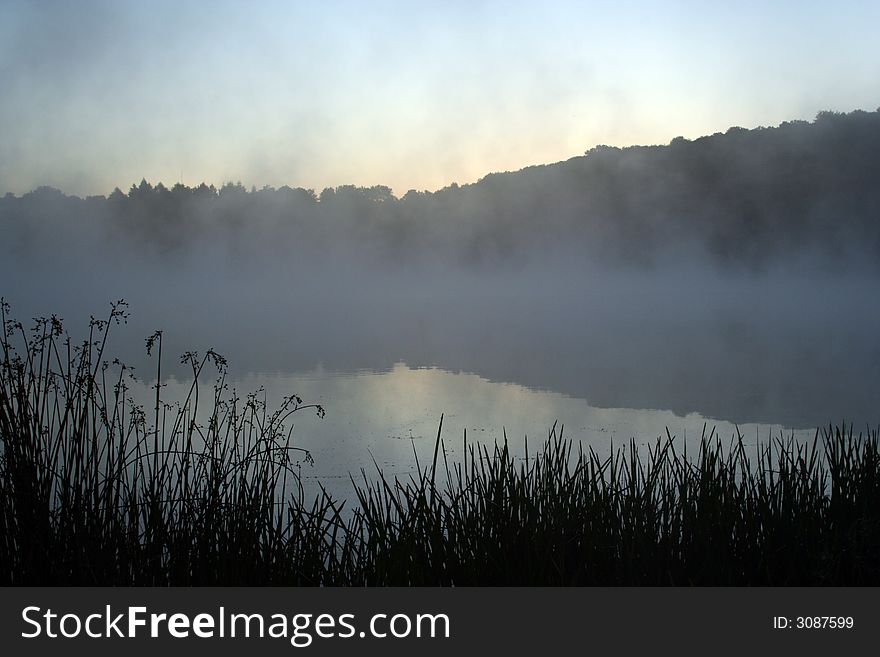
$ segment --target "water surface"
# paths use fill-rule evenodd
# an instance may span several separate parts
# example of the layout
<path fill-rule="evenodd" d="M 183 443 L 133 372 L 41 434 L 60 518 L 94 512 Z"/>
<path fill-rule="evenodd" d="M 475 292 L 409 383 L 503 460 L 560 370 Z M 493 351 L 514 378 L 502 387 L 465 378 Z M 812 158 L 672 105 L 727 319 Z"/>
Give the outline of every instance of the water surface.
<path fill-rule="evenodd" d="M 459 456 L 463 438 L 491 444 L 506 435 L 518 450 L 526 438 L 535 446 L 556 422 L 568 436 L 601 453 L 632 438 L 644 445 L 669 431 L 682 444 L 695 441 L 706 426 L 726 440 L 739 430 L 749 441 L 782 432 L 811 437 L 817 426 L 843 421 L 875 426 L 880 418 L 880 341 L 880 281 L 868 274 L 718 272 L 700 267 L 642 271 L 544 267 L 485 271 L 335 270 L 330 263 L 322 269 L 179 270 L 166 267 L 114 277 L 99 271 L 48 280 L 33 279 L 9 297 L 19 317 L 60 313 L 73 333 L 113 298 L 127 298 L 132 312 L 128 325 L 114 328 L 110 350 L 135 366 L 145 386 L 155 377 L 155 362 L 144 355 L 144 338 L 158 328 L 164 329 L 163 394 L 171 399 L 187 385 L 188 373 L 175 357 L 187 350 L 214 348 L 229 359 L 229 384 L 242 393 L 264 387 L 270 406 L 289 393 L 327 408 L 324 420 L 305 413 L 296 417 L 295 442 L 313 453 L 317 464 L 302 474 L 328 485 L 348 486 L 348 474 L 379 468 L 389 474 L 412 473 L 416 456 L 430 458 L 442 414 L 444 439 L 451 458 Z"/>

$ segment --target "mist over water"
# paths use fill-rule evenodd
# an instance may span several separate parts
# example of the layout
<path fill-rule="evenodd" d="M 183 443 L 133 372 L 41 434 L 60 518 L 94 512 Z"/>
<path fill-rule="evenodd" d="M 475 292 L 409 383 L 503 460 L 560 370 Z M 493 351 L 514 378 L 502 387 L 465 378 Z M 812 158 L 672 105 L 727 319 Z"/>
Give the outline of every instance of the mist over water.
<path fill-rule="evenodd" d="M 327 408 L 327 419 L 298 418 L 297 442 L 315 452 L 321 477 L 341 477 L 375 462 L 391 472 L 413 468 L 413 447 L 432 445 L 441 413 L 451 447 L 466 430 L 476 440 L 542 438 L 556 420 L 569 434 L 601 448 L 633 438 L 647 442 L 666 432 L 697 437 L 705 422 L 722 436 L 796 430 L 807 433 L 830 422 L 876 425 L 880 398 L 880 316 L 875 193 L 851 177 L 838 176 L 819 193 L 815 189 L 816 166 L 798 181 L 768 168 L 762 184 L 748 165 L 725 170 L 728 176 L 709 182 L 702 164 L 680 165 L 692 176 L 679 193 L 639 190 L 652 171 L 667 174 L 678 148 L 686 164 L 707 145 L 694 143 L 692 152 L 677 143 L 657 152 L 601 152 L 553 173 L 526 171 L 470 186 L 396 199 L 385 188 L 254 192 L 134 186 L 129 194 L 79 200 L 48 190 L 0 201 L 3 236 L 0 288 L 18 319 L 59 314 L 74 335 L 118 298 L 130 303 L 130 323 L 113 331 L 110 351 L 135 367 L 146 387 L 156 367 L 144 354 L 144 338 L 159 328 L 164 331 L 166 395 L 186 385 L 188 372 L 175 361 L 180 352 L 213 348 L 230 360 L 230 383 L 242 391 L 265 387 L 269 400 L 293 393 Z M 716 153 L 747 138 L 737 131 L 716 139 L 708 152 Z M 831 128 L 827 117 L 817 133 L 826 141 Z M 766 160 L 779 161 L 769 137 Z M 533 186 L 539 173 L 556 186 Z M 792 135 L 772 137 L 791 150 Z M 813 194 L 815 203 L 804 209 L 803 194 Z M 870 113 L 871 139 L 880 133 Z M 856 128 L 869 120 L 852 114 Z"/>
<path fill-rule="evenodd" d="M 87 281 L 63 280 L 8 297 L 20 318 L 58 312 L 75 335 L 86 324 L 88 311 L 98 315 L 126 289 L 132 312 L 128 325 L 113 328 L 110 351 L 135 366 L 147 401 L 156 363 L 145 355 L 144 338 L 158 328 L 164 329 L 163 395 L 170 400 L 188 387 L 189 373 L 176 357 L 188 349 L 215 349 L 230 360 L 230 385 L 242 393 L 264 388 L 271 406 L 293 392 L 328 409 L 323 421 L 306 413 L 296 418 L 295 442 L 315 454 L 316 465 L 305 473 L 341 490 L 349 486 L 347 474 L 376 463 L 388 473 L 406 473 L 414 467 L 414 446 L 424 462 L 430 457 L 441 414 L 445 414 L 443 434 L 454 458 L 466 429 L 471 441 L 501 441 L 504 429 L 518 449 L 527 435 L 534 446 L 557 420 L 570 435 L 602 451 L 631 439 L 650 442 L 668 430 L 678 437 L 698 438 L 705 423 L 726 441 L 739 429 L 749 440 L 793 429 L 810 438 L 815 427 L 842 419 L 860 426 L 875 423 L 880 384 L 872 374 L 880 366 L 878 285 L 873 279 L 853 273 L 843 276 L 764 274 L 724 274 L 698 267 L 667 271 L 564 270 L 531 268 L 502 274 L 449 271 L 366 270 L 343 275 L 319 269 L 309 285 L 275 268 L 248 272 L 214 272 L 204 279 L 166 267 L 131 281 L 99 274 Z"/>
<path fill-rule="evenodd" d="M 125 298 L 132 307 L 130 325 L 114 332 L 113 342 L 127 361 L 149 367 L 143 359 L 143 338 L 157 328 L 165 331 L 169 354 L 211 347 L 228 357 L 236 374 L 309 372 L 319 368 L 332 373 L 387 372 L 397 364 L 476 374 L 491 381 L 516 384 L 587 400 L 595 406 L 663 409 L 740 422 L 763 422 L 803 428 L 842 418 L 869 422 L 878 397 L 870 373 L 880 362 L 880 349 L 875 337 L 880 326 L 875 279 L 852 272 L 845 275 L 725 274 L 698 267 L 640 271 L 529 268 L 504 272 L 416 271 L 405 268 L 336 272 L 330 264 L 307 274 L 269 265 L 246 272 L 222 270 L 195 272 L 164 266 L 129 277 L 102 271 L 35 281 L 29 276 L 8 295 L 19 318 L 59 313 L 73 331 L 85 325 L 89 314 L 103 315 L 110 300 Z M 9 281 L 26 262 L 3 274 Z"/>

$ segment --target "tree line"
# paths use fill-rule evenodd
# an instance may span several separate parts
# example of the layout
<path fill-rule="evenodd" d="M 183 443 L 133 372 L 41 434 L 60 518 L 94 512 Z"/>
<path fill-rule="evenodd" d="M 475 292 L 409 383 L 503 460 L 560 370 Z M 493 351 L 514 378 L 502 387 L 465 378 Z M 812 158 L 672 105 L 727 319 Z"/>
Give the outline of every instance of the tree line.
<path fill-rule="evenodd" d="M 880 110 L 845 113 L 821 112 L 813 122 L 791 121 L 772 128 L 737 128 L 692 140 L 678 137 L 666 145 L 619 148 L 600 145 L 566 161 L 489 175 L 470 185 L 453 184 L 433 192 L 412 190 L 397 198 L 387 186 L 360 187 L 345 185 L 320 191 L 293 187 L 247 189 L 239 183 L 164 186 L 143 180 L 125 192 L 117 188 L 107 196 L 75 197 L 49 187 L 0 198 L 0 221 L 7 255 L 94 243 L 117 249 L 133 248 L 168 258 L 202 247 L 219 248 L 243 258 L 275 254 L 298 259 L 339 251 L 381 261 L 409 262 L 432 258 L 484 266 L 564 254 L 579 259 L 651 265 L 675 253 L 700 253 L 722 264 L 757 266 L 807 253 L 811 257 L 876 259 L 880 246 Z"/>

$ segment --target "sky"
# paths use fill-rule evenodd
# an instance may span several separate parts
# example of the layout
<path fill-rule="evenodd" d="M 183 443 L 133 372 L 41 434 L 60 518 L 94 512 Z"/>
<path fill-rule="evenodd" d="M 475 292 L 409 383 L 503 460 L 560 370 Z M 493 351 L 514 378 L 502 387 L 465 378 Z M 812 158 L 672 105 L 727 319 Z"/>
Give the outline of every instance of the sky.
<path fill-rule="evenodd" d="M 146 178 L 151 183 L 286 185 L 316 189 L 345 184 L 390 186 L 396 194 L 475 181 L 488 173 L 568 159 L 596 145 L 665 144 L 678 135 L 694 138 L 736 125 L 749 128 L 794 119 L 811 120 L 820 110 L 876 110 L 880 104 L 880 1 L 774 2 L 481 1 L 477 0 L 262 2 L 0 0 L 0 193 L 22 193 L 46 184 L 75 195 L 106 194 Z"/>

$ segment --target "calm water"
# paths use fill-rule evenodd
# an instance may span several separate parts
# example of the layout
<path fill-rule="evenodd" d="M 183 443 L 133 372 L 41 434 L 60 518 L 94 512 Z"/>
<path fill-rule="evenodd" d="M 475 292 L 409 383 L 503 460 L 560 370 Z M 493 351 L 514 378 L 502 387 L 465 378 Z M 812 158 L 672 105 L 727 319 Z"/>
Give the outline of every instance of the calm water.
<path fill-rule="evenodd" d="M 238 382 L 244 390 L 265 387 L 267 391 L 295 390 L 305 399 L 326 405 L 327 415 L 321 420 L 305 410 L 295 421 L 295 443 L 310 450 L 316 460 L 314 466 L 303 465 L 302 473 L 306 482 L 318 482 L 339 497 L 352 490 L 347 473 L 374 475 L 378 468 L 388 475 L 405 476 L 416 471 L 416 454 L 422 466 L 430 462 L 438 433 L 440 414 L 444 413 L 441 433 L 449 460 L 461 458 L 465 431 L 469 444 L 502 442 L 505 433 L 514 452 L 523 455 L 526 436 L 532 452 L 553 425 L 602 454 L 635 438 L 639 444 L 651 443 L 668 429 L 682 447 L 685 441 L 692 447 L 705 427 L 714 428 L 726 444 L 738 429 L 732 422 L 707 418 L 697 413 L 682 415 L 669 410 L 596 407 L 586 400 L 551 391 L 533 389 L 518 384 L 494 382 L 474 374 L 448 372 L 437 368 L 412 368 L 400 362 L 384 372 L 334 373 L 318 370 L 292 375 L 249 375 Z M 783 432 L 784 426 L 761 423 L 745 423 L 738 427 L 748 442 Z M 812 429 L 793 432 L 799 437 L 813 437 Z"/>
<path fill-rule="evenodd" d="M 8 294 L 19 317 L 60 312 L 72 330 L 107 306 L 107 299 L 125 297 L 131 304 L 131 321 L 114 332 L 110 350 L 137 366 L 140 379 L 150 382 L 153 365 L 143 356 L 143 338 L 159 327 L 165 330 L 164 396 L 172 398 L 186 386 L 187 374 L 172 357 L 186 350 L 213 347 L 230 360 L 230 383 L 241 393 L 265 388 L 270 406 L 292 392 L 327 409 L 324 420 L 307 413 L 296 417 L 295 442 L 314 453 L 315 467 L 304 466 L 303 476 L 342 494 L 350 490 L 348 475 L 380 468 L 388 474 L 412 473 L 416 456 L 429 461 L 442 414 L 443 436 L 451 459 L 459 457 L 465 430 L 469 441 L 495 442 L 506 432 L 513 446 L 521 449 L 526 435 L 533 447 L 557 421 L 569 436 L 601 452 L 634 438 L 643 445 L 670 431 L 680 442 L 695 441 L 706 424 L 727 441 L 738 429 L 750 441 L 783 431 L 811 437 L 817 426 L 844 420 L 863 426 L 880 422 L 880 303 L 880 283 L 873 277 L 714 275 L 699 271 L 597 275 L 523 271 L 503 274 L 387 275 L 261 279 L 239 272 L 226 278 L 160 272 L 148 279 L 55 280 L 24 295 Z"/>

